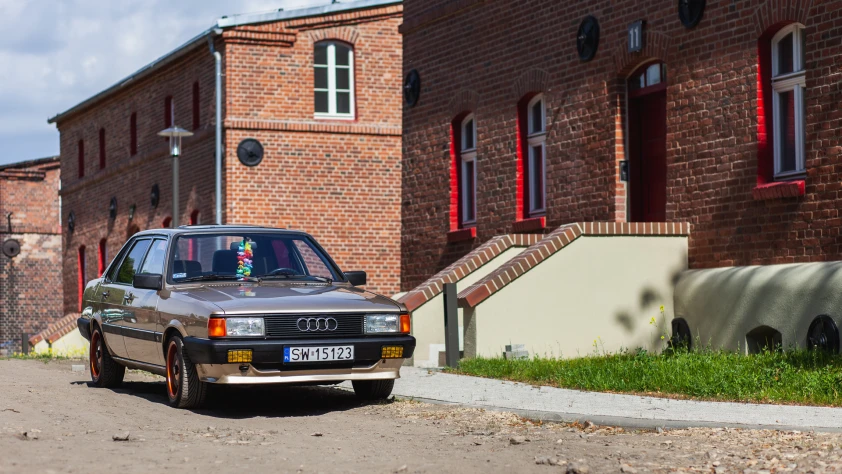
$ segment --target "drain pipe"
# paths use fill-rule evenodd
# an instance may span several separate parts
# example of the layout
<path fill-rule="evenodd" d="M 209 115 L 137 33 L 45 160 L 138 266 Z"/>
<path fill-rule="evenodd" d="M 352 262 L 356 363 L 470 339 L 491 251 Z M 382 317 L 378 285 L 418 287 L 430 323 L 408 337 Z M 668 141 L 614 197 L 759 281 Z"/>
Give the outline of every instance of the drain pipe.
<path fill-rule="evenodd" d="M 213 41 L 214 36 L 218 36 L 222 33 L 221 29 L 217 28 L 212 30 L 208 35 L 208 42 L 211 54 L 215 57 L 215 224 L 222 225 L 222 121 L 222 58 L 221 53 L 215 49 Z"/>

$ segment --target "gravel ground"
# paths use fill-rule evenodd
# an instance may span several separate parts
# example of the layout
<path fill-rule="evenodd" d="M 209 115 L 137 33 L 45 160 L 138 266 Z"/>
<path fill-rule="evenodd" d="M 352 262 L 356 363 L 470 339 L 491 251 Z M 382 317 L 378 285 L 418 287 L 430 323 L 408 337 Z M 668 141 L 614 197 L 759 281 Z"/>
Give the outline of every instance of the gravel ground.
<path fill-rule="evenodd" d="M 153 469 L 174 469 L 180 472 L 569 472 L 842 472 L 842 434 L 832 434 L 724 429 L 697 429 L 657 431 L 628 431 L 621 428 L 532 422 L 512 414 L 400 400 L 376 405 L 360 404 L 348 391 L 324 387 L 228 389 L 216 391 L 208 409 L 196 411 L 175 410 L 167 405 L 162 378 L 131 371 L 119 390 L 89 388 L 87 371 L 72 372 L 72 365 L 80 362 L 62 361 L 43 363 L 38 361 L 0 360 L 0 472 L 147 472 Z"/>

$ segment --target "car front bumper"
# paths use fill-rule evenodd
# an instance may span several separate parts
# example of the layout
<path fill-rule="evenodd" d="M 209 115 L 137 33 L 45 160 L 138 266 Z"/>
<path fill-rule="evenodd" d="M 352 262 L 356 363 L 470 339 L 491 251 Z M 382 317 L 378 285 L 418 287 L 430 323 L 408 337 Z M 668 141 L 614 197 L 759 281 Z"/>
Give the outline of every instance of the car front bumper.
<path fill-rule="evenodd" d="M 393 336 L 375 336 L 337 339 L 275 340 L 214 340 L 190 337 L 184 338 L 184 344 L 191 360 L 196 366 L 201 381 L 222 384 L 315 383 L 328 383 L 349 380 L 378 380 L 399 378 L 400 367 L 405 359 L 412 356 L 416 342 L 413 336 L 397 335 Z M 284 350 L 285 346 L 339 346 L 354 345 L 354 361 L 301 363 L 283 363 Z M 252 363 L 228 363 L 228 350 L 252 350 Z M 403 346 L 403 358 L 391 359 L 381 359 L 382 346 Z"/>

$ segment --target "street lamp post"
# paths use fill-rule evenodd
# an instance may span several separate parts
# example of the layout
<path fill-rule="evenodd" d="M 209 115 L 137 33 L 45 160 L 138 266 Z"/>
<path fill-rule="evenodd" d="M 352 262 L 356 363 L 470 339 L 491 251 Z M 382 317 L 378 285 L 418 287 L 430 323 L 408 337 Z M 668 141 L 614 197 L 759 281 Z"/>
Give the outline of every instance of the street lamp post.
<path fill-rule="evenodd" d="M 193 133 L 181 128 L 177 126 L 173 126 L 158 133 L 159 136 L 168 137 L 169 139 L 170 153 L 172 158 L 173 180 L 173 191 L 172 214 L 171 224 L 172 228 L 177 228 L 179 221 L 179 165 L 178 161 L 182 148 L 182 138 L 193 136 Z"/>

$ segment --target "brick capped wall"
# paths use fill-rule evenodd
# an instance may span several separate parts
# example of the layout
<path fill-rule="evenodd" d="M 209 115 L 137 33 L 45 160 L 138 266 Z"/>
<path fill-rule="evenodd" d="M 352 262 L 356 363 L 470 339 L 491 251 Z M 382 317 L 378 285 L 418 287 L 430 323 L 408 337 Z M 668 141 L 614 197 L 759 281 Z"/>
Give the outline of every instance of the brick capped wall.
<path fill-rule="evenodd" d="M 62 316 L 61 255 L 61 240 L 59 224 L 59 158 L 47 158 L 0 167 L 0 244 L 10 239 L 17 240 L 20 244 L 21 253 L 13 258 L 0 254 L 0 349 L 19 352 L 22 333 L 37 333 Z M 10 234 L 6 216 L 12 212 L 12 228 Z"/>
<path fill-rule="evenodd" d="M 389 295 L 399 288 L 400 203 L 400 103 L 401 69 L 400 5 L 228 28 L 214 43 L 223 56 L 223 222 L 291 227 L 311 232 L 343 268 L 369 270 L 369 289 Z M 164 107 L 168 96 L 174 101 L 175 124 L 190 129 L 193 122 L 193 84 L 199 83 L 200 125 L 185 142 L 180 164 L 180 224 L 188 224 L 192 213 L 199 210 L 199 223 L 214 223 L 214 61 L 204 41 L 192 47 L 174 61 L 78 110 L 60 117 L 57 124 L 61 134 L 63 219 L 73 210 L 76 218 L 76 232 L 63 234 L 64 311 L 78 311 L 78 251 L 85 246 L 85 277 L 97 277 L 99 243 L 105 239 L 109 261 L 134 231 L 160 227 L 171 214 L 172 174 L 166 141 L 155 134 L 164 128 Z M 313 44 L 324 38 L 354 44 L 356 119 L 351 121 L 313 119 Z M 242 165 L 236 157 L 237 144 L 245 137 L 259 138 L 266 150 L 262 163 L 253 169 Z M 99 168 L 99 130 L 106 130 L 106 160 L 104 169 Z M 84 177 L 78 178 L 78 140 L 84 140 Z M 137 124 L 137 152 L 132 154 L 131 127 L 133 113 Z M 157 208 L 150 204 L 150 190 L 157 183 L 161 193 Z M 107 218 L 110 198 L 117 197 L 118 208 L 115 220 Z M 135 204 L 135 217 L 129 221 L 129 207 Z"/>
<path fill-rule="evenodd" d="M 692 223 L 690 261 L 692 268 L 839 259 L 842 255 L 842 237 L 839 233 L 839 133 L 842 128 L 842 25 L 838 23 L 842 0 L 709 2 L 700 25 L 688 30 L 679 21 L 675 2 L 618 0 L 559 2 L 545 0 L 509 1 L 461 0 L 452 2 L 409 0 L 404 2 L 404 73 L 417 68 L 423 86 L 418 106 L 404 109 L 402 287 L 407 291 L 491 236 L 517 231 L 517 103 L 526 93 L 544 92 L 547 107 L 547 230 L 575 221 L 627 221 L 626 185 L 619 178 L 618 162 L 626 157 L 626 78 L 638 66 L 652 60 L 664 61 L 667 71 L 667 201 L 666 221 Z M 759 132 L 758 89 L 758 41 L 774 27 L 796 21 L 806 26 L 806 175 L 801 196 L 796 187 L 780 187 L 771 193 L 758 187 L 758 152 L 768 138 Z M 476 239 L 448 243 L 450 203 L 450 121 L 464 111 L 474 111 L 477 125 L 478 212 Z M 594 60 L 583 64 L 577 56 L 575 40 L 577 28 L 586 14 L 598 17 L 601 33 L 599 49 Z M 627 53 L 627 25 L 645 19 L 643 52 Z"/>

